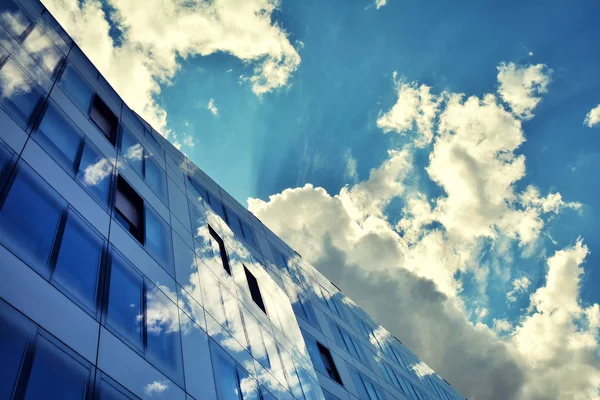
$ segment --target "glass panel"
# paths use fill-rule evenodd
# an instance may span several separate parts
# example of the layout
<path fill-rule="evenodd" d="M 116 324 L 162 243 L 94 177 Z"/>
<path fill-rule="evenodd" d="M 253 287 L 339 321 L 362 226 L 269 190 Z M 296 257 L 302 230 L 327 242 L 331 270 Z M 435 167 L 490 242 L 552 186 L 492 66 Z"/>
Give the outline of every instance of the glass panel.
<path fill-rule="evenodd" d="M 237 371 L 239 384 L 243 400 L 259 400 L 258 383 L 252 378 L 251 378 L 247 372 L 238 366 Z"/>
<path fill-rule="evenodd" d="M 50 102 L 39 127 L 35 134 L 35 136 L 42 145 L 69 173 L 73 172 L 74 165 L 78 150 L 84 136 L 80 132 L 80 131 L 70 118 L 69 118 L 58 108 L 54 102 Z"/>
<path fill-rule="evenodd" d="M 2 367 L 0 369 L 0 399 L 11 399 L 12 395 L 21 366 L 28 344 L 32 341 L 36 334 L 37 326 L 7 304 L 0 300 L 0 358 Z"/>
<path fill-rule="evenodd" d="M 141 275 L 135 271 L 119 256 L 114 252 L 111 268 L 110 284 L 108 302 L 107 322 L 112 326 L 126 339 L 139 349 L 142 350 L 142 326 L 143 314 L 142 310 L 143 298 L 143 279 Z"/>
<path fill-rule="evenodd" d="M 48 261 L 61 214 L 67 203 L 55 193 L 49 185 L 30 169 L 24 162 L 19 164 L 17 174 L 0 210 L 0 241 L 24 261 L 49 278 Z"/>
<path fill-rule="evenodd" d="M 0 139 L 0 191 L 1 191 L 9 170 L 9 166 L 12 164 L 11 161 L 15 153 Z"/>
<path fill-rule="evenodd" d="M 264 343 L 262 330 L 259 323 L 255 319 L 249 312 L 244 309 L 243 313 L 246 330 L 250 344 L 250 349 L 254 358 L 259 361 L 261 365 L 267 369 L 271 367 L 265 344 Z"/>
<path fill-rule="evenodd" d="M 228 214 L 229 220 L 229 225 L 232 230 L 241 238 L 244 238 L 244 232 L 242 229 L 241 222 L 239 218 L 233 212 L 229 212 Z"/>
<path fill-rule="evenodd" d="M 22 45 L 29 53 L 32 57 L 48 74 L 52 76 L 56 68 L 62 57 L 62 54 L 52 41 L 42 30 L 38 24 L 28 35 Z"/>
<path fill-rule="evenodd" d="M 235 362 L 217 345 L 211 340 L 211 349 L 217 394 L 219 400 L 240 400 L 240 392 Z"/>
<path fill-rule="evenodd" d="M 147 205 L 146 210 L 145 243 L 146 247 L 150 253 L 158 259 L 162 266 L 171 276 L 175 275 L 172 259 L 172 251 L 170 231 L 168 225 Z"/>
<path fill-rule="evenodd" d="M 237 299 L 228 290 L 221 286 L 221 290 L 225 312 L 226 313 L 227 323 L 226 327 L 227 329 L 243 347 L 248 347 L 243 324 L 241 317 Z"/>
<path fill-rule="evenodd" d="M 167 202 L 166 198 L 167 193 L 166 184 L 166 174 L 164 170 L 160 168 L 154 159 L 149 156 L 146 160 L 145 180 L 148 185 L 163 202 Z"/>
<path fill-rule="evenodd" d="M 125 159 L 134 171 L 143 177 L 143 168 L 144 150 L 142 146 L 135 138 L 126 128 L 123 128 L 122 133 L 120 152 L 121 156 Z"/>
<path fill-rule="evenodd" d="M 100 235 L 96 234 L 89 226 L 72 212 L 68 216 L 58 256 L 53 279 L 86 308 L 95 315 L 98 282 L 103 245 L 103 241 Z"/>
<path fill-rule="evenodd" d="M 72 65 L 68 65 L 62 75 L 59 85 L 69 96 L 79 109 L 87 116 L 93 92 L 81 76 L 76 71 Z"/>
<path fill-rule="evenodd" d="M 25 395 L 25 400 L 44 399 L 81 400 L 85 395 L 87 385 L 89 376 L 89 369 L 88 369 L 44 338 L 38 335 L 37 346 L 32 368 Z"/>
<path fill-rule="evenodd" d="M 244 236 L 247 242 L 252 246 L 256 248 L 258 248 L 258 246 L 254 232 L 254 231 L 250 225 L 243 221 L 241 221 L 242 226 L 244 234 Z"/>
<path fill-rule="evenodd" d="M 2 7 L 3 11 L 0 15 L 0 22 L 10 33 L 15 39 L 19 39 L 19 38 L 31 24 L 31 21 L 23 13 L 15 3 L 9 0 L 2 2 Z"/>
<path fill-rule="evenodd" d="M 77 178 L 90 193 L 100 202 L 102 206 L 107 207 L 111 181 L 113 170 L 113 166 L 111 162 L 100 154 L 89 142 L 85 141 Z"/>
<path fill-rule="evenodd" d="M 178 311 L 177 307 L 158 287 L 153 287 L 147 291 L 146 327 L 147 335 L 147 358 L 169 377 L 183 387 L 183 375 L 181 339 L 180 335 Z"/>
<path fill-rule="evenodd" d="M 9 58 L 0 69 L 0 102 L 22 127 L 26 128 L 33 113 L 37 105 L 45 94 L 42 90 L 17 64 L 12 58 Z"/>
<path fill-rule="evenodd" d="M 125 389 L 112 383 L 110 383 L 103 377 L 100 382 L 99 387 L 99 394 L 100 400 L 126 400 L 137 399 L 137 397 L 133 396 Z"/>

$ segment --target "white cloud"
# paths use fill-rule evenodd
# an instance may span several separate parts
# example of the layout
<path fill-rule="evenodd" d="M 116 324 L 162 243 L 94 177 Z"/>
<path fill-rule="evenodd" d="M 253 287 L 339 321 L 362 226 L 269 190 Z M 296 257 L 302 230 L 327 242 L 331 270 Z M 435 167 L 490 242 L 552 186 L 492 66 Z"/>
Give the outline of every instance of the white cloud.
<path fill-rule="evenodd" d="M 492 266 L 480 261 L 484 251 L 497 251 L 499 261 L 511 263 L 510 243 L 535 246 L 548 218 L 566 209 L 578 209 L 581 204 L 565 202 L 559 192 L 543 195 L 533 185 L 518 193 L 514 185 L 525 176 L 525 158 L 515 152 L 525 140 L 520 118 L 506 109 L 492 93 L 479 98 L 450 93 L 444 95 L 431 125 L 423 124 L 415 130 L 432 128 L 433 145 L 425 171 L 419 171 L 412 164 L 414 152 L 427 150 L 410 144 L 399 150 L 391 150 L 383 163 L 372 170 L 367 180 L 342 188 L 337 195 L 308 184 L 300 188 L 287 189 L 265 200 L 248 199 L 249 209 L 364 308 L 456 387 L 467 397 L 480 399 L 587 398 L 599 388 L 600 367 L 592 365 L 590 349 L 598 347 L 597 338 L 591 328 L 600 325 L 600 309 L 594 305 L 577 311 L 579 275 L 573 280 L 587 251 L 581 243 L 550 257 L 547 283 L 532 296 L 531 312 L 513 323 L 496 317 L 491 328 L 477 321 L 489 317 L 489 307 L 482 303 L 473 305 L 476 322 L 469 322 L 469 311 L 462 298 L 462 283 L 457 272 L 472 273 L 478 290 L 484 293 Z M 550 323 L 563 329 L 553 345 L 543 337 L 540 352 L 549 345 L 549 352 L 540 369 L 535 362 L 537 333 Z M 430 199 L 407 181 L 413 174 L 428 177 L 444 191 L 440 196 Z M 385 216 L 385 208 L 395 197 L 404 201 L 403 216 L 394 227 Z M 570 340 L 567 332 L 581 340 L 581 344 L 568 344 L 579 356 L 565 359 L 567 352 L 557 352 L 554 348 Z M 554 295 L 562 302 L 563 317 L 547 311 Z M 511 287 L 521 292 L 531 285 L 527 278 L 520 278 Z M 567 285 L 562 289 L 554 283 L 565 277 Z M 588 321 L 586 327 L 576 324 L 581 319 Z M 400 128 L 409 119 L 398 118 Z M 535 322 L 541 318 L 543 322 L 539 328 Z"/>
<path fill-rule="evenodd" d="M 163 382 L 158 381 L 154 381 L 151 383 L 146 385 L 144 388 L 145 393 L 149 396 L 151 396 L 156 393 L 161 393 L 168 389 L 168 385 Z"/>
<path fill-rule="evenodd" d="M 344 177 L 354 182 L 358 178 L 357 169 L 357 160 L 353 156 L 351 151 L 347 150 L 344 154 L 345 168 L 345 173 Z"/>
<path fill-rule="evenodd" d="M 213 115 L 218 115 L 218 109 L 214 104 L 214 99 L 212 98 L 208 100 L 207 108 L 211 113 Z"/>
<path fill-rule="evenodd" d="M 387 4 L 387 0 L 375 0 L 375 3 L 376 9 L 379 9 Z"/>
<path fill-rule="evenodd" d="M 600 104 L 588 112 L 583 123 L 590 128 L 600 123 Z"/>
<path fill-rule="evenodd" d="M 512 283 L 512 290 L 506 293 L 507 301 L 511 303 L 516 301 L 518 295 L 526 292 L 532 282 L 526 276 L 522 276 L 524 277 L 514 279 Z"/>
<path fill-rule="evenodd" d="M 552 71 L 542 64 L 524 66 L 516 65 L 513 63 L 501 63 L 498 67 L 498 75 L 497 77 L 499 84 L 498 92 L 503 100 L 511 107 L 514 114 L 518 117 L 524 120 L 531 119 L 533 116 L 532 111 L 538 104 L 541 100 L 540 95 L 547 92 L 547 87 L 551 80 L 550 77 Z"/>
<path fill-rule="evenodd" d="M 397 73 L 394 71 L 394 82 L 396 86 L 397 94 L 397 100 L 393 107 L 388 111 L 379 116 L 377 120 L 377 126 L 382 129 L 385 133 L 392 132 L 403 134 L 411 130 L 415 127 L 417 132 L 422 136 L 416 142 L 417 145 L 422 147 L 430 143 L 433 138 L 433 121 L 438 109 L 441 97 L 435 96 L 431 94 L 431 88 L 426 85 L 418 85 L 414 82 L 409 83 L 396 81 Z"/>
<path fill-rule="evenodd" d="M 278 0 L 252 0 L 240 2 L 236 0 L 219 0 L 211 2 L 182 2 L 155 0 L 140 1 L 120 0 L 109 0 L 108 4 L 115 10 L 109 15 L 105 15 L 98 0 L 43 0 L 44 4 L 73 38 L 132 109 L 137 112 L 163 134 L 168 135 L 166 112 L 155 99 L 160 93 L 160 85 L 171 82 L 179 68 L 178 59 L 194 55 L 206 56 L 218 52 L 228 53 L 254 66 L 254 73 L 249 79 L 255 94 L 260 95 L 288 84 L 291 76 L 298 67 L 301 60 L 282 27 L 272 22 L 271 16 L 280 4 Z M 109 35 L 109 26 L 107 18 L 113 21 L 123 34 L 119 45 L 115 44 Z"/>
<path fill-rule="evenodd" d="M 197 142 L 195 141 L 193 136 L 189 135 L 185 135 L 183 140 L 183 144 L 191 148 L 195 146 Z"/>

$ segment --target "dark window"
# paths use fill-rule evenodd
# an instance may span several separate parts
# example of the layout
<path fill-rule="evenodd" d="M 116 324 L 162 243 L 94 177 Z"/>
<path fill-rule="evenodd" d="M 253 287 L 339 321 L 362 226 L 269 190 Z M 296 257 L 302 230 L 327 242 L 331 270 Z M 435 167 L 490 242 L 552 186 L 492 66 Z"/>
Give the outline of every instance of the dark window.
<path fill-rule="evenodd" d="M 50 102 L 38 129 L 35 134 L 36 139 L 47 151 L 51 153 L 58 162 L 62 164 L 65 169 L 71 173 L 74 169 L 80 147 L 83 141 L 83 135 L 73 121 L 64 114 L 54 102 Z"/>
<path fill-rule="evenodd" d="M 244 269 L 248 284 L 253 301 L 260 307 L 262 311 L 266 314 L 266 310 L 260 290 L 258 283 L 254 275 L 244 266 Z"/>
<path fill-rule="evenodd" d="M 53 275 L 53 280 L 92 313 L 96 313 L 96 306 L 97 292 L 104 241 L 100 235 L 94 232 L 90 226 L 74 213 L 70 212 L 67 219 L 59 250 Z"/>
<path fill-rule="evenodd" d="M 226 252 L 224 243 L 222 239 L 210 225 L 208 225 L 209 231 L 212 237 L 217 243 L 218 244 L 221 257 L 222 261 L 223 267 L 228 274 L 231 275 L 231 269 L 230 269 L 228 257 Z"/>
<path fill-rule="evenodd" d="M 114 253 L 113 254 L 110 276 L 110 283 L 108 296 L 107 319 L 109 324 L 123 337 L 140 350 L 143 350 L 143 312 L 144 284 L 143 277 L 129 265 L 123 258 Z"/>
<path fill-rule="evenodd" d="M 343 386 L 341 379 L 334 362 L 330 352 L 327 348 L 318 342 L 317 343 L 318 349 L 321 357 L 323 361 L 324 366 L 330 378 L 334 380 Z"/>
<path fill-rule="evenodd" d="M 67 94 L 79 109 L 87 115 L 88 112 L 93 94 L 92 90 L 81 76 L 78 74 L 73 66 L 69 64 L 65 69 L 62 75 L 59 85 Z"/>
<path fill-rule="evenodd" d="M 2 192 L 2 188 L 8 177 L 10 169 L 12 166 L 13 162 L 12 162 L 15 157 L 14 153 L 10 147 L 8 147 L 0 138 L 0 196 Z"/>
<path fill-rule="evenodd" d="M 96 94 L 93 99 L 92 108 L 90 112 L 90 117 L 113 145 L 115 144 L 115 135 L 118 124 L 118 119 L 102 99 Z"/>
<path fill-rule="evenodd" d="M 123 178 L 119 175 L 116 193 L 115 204 L 115 217 L 139 242 L 143 244 L 144 238 L 144 230 L 142 225 L 143 217 L 143 200 Z"/>
<path fill-rule="evenodd" d="M 50 270 L 48 265 L 53 243 L 66 202 L 25 163 L 20 163 L 15 176 L 5 198 L 0 198 L 0 241 L 20 258 L 47 278 L 49 278 Z"/>
<path fill-rule="evenodd" d="M 168 225 L 164 221 L 156 212 L 146 205 L 145 214 L 145 247 L 160 263 L 167 271 L 170 275 L 174 276 L 175 272 L 173 268 L 172 255 L 172 249 L 171 232 Z"/>
<path fill-rule="evenodd" d="M 89 142 L 85 141 L 76 179 L 105 207 L 107 206 L 113 172 L 113 164 L 99 153 Z"/>
<path fill-rule="evenodd" d="M 42 99 L 44 95 L 43 91 L 18 65 L 12 58 L 8 58 L 2 65 L 0 62 L 0 102 L 22 128 L 27 128 L 34 112 Z"/>
<path fill-rule="evenodd" d="M 90 375 L 89 367 L 85 366 L 42 336 L 38 336 L 35 354 L 25 394 L 25 400 L 36 399 L 60 399 L 71 400 L 81 399 L 85 397 Z"/>

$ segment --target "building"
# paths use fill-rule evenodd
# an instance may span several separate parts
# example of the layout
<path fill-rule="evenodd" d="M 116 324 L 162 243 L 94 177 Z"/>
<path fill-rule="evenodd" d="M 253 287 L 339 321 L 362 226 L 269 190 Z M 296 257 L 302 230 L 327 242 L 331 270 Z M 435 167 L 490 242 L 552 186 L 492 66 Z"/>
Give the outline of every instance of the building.
<path fill-rule="evenodd" d="M 1 0 L 0 5 L 0 365 L 0 399 L 262 399 L 460 399 L 458 393 L 223 190 L 126 105 L 40 2 Z"/>

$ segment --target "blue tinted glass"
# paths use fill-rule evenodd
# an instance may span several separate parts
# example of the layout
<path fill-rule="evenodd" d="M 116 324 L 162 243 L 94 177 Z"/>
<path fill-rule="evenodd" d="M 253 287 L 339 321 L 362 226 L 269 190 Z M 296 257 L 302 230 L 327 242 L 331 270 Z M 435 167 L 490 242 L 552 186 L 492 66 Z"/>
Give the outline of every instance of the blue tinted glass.
<path fill-rule="evenodd" d="M 20 37 L 26 30 L 30 26 L 31 22 L 14 2 L 9 0 L 5 0 L 0 2 L 3 13 L 3 17 L 0 21 L 6 30 L 18 41 Z"/>
<path fill-rule="evenodd" d="M 211 207 L 215 213 L 221 217 L 223 221 L 228 224 L 227 212 L 222 204 L 212 196 L 210 196 L 210 201 Z"/>
<path fill-rule="evenodd" d="M 154 159 L 150 157 L 146 158 L 145 180 L 148 185 L 163 202 L 166 202 L 167 193 L 166 184 L 166 174 L 164 170 L 160 168 Z"/>
<path fill-rule="evenodd" d="M 142 327 L 143 313 L 142 309 L 143 299 L 143 279 L 141 275 L 133 270 L 120 256 L 113 254 L 113 258 L 111 267 L 107 317 L 108 323 L 116 329 L 123 337 L 129 341 L 139 349 L 142 349 Z"/>
<path fill-rule="evenodd" d="M 178 283 L 191 293 L 198 287 L 197 277 L 197 268 L 195 262 L 195 254 L 181 238 L 177 234 L 173 234 L 174 257 L 175 261 L 175 275 Z"/>
<path fill-rule="evenodd" d="M 90 143 L 86 141 L 84 147 L 77 175 L 77 180 L 105 207 L 107 207 L 111 180 L 113 171 L 113 164 L 99 153 Z"/>
<path fill-rule="evenodd" d="M 210 204 L 208 193 L 204 187 L 203 187 L 192 178 L 188 176 L 188 181 L 190 184 L 189 186 L 195 194 L 197 197 L 199 201 L 201 199 L 200 198 L 207 203 Z"/>
<path fill-rule="evenodd" d="M 171 276 L 175 276 L 172 258 L 172 251 L 170 231 L 168 226 L 150 207 L 146 207 L 145 241 L 145 245 L 149 252 L 158 259 L 161 265 Z"/>
<path fill-rule="evenodd" d="M 54 280 L 86 308 L 91 312 L 95 314 L 98 281 L 103 244 L 102 238 L 77 216 L 71 212 L 68 216 L 64 231 L 53 277 Z"/>
<path fill-rule="evenodd" d="M 143 177 L 143 170 L 144 150 L 142 146 L 132 134 L 123 126 L 122 134 L 120 152 L 121 156 L 125 159 L 134 171 Z"/>
<path fill-rule="evenodd" d="M 99 394 L 100 400 L 124 400 L 137 399 L 137 397 L 133 396 L 125 389 L 114 384 L 110 383 L 106 379 L 101 379 L 99 386 Z"/>
<path fill-rule="evenodd" d="M 45 338 L 38 336 L 37 345 L 32 368 L 25 395 L 25 400 L 50 399 L 73 400 L 80 400 L 84 398 L 89 376 L 89 370 L 80 363 L 52 344 Z"/>
<path fill-rule="evenodd" d="M 63 55 L 58 48 L 54 44 L 51 38 L 45 34 L 38 24 L 27 36 L 23 42 L 22 45 L 25 49 L 44 71 L 48 73 L 48 75 L 52 76 Z"/>
<path fill-rule="evenodd" d="M 37 105 L 45 94 L 42 90 L 17 64 L 11 57 L 0 68 L 0 102 L 22 127 L 26 128 Z"/>
<path fill-rule="evenodd" d="M 147 356 L 149 360 L 174 381 L 183 386 L 182 350 L 177 306 L 160 290 L 156 286 L 147 291 L 146 327 L 147 333 Z"/>
<path fill-rule="evenodd" d="M 0 241 L 24 261 L 32 266 L 45 276 L 49 277 L 48 261 L 61 214 L 66 206 L 66 202 L 56 194 L 52 188 L 28 167 L 24 162 L 18 166 L 18 171 L 5 200 L 0 209 Z"/>
<path fill-rule="evenodd" d="M 1 362 L 0 375 L 0 399 L 10 399 L 16 383 L 27 346 L 35 336 L 37 327 L 17 311 L 0 300 L 0 358 Z"/>
<path fill-rule="evenodd" d="M 318 329 L 320 329 L 320 327 L 316 316 L 312 307 L 312 306 L 309 301 L 299 298 L 302 305 L 303 309 L 306 314 L 309 323 L 314 327 Z"/>
<path fill-rule="evenodd" d="M 72 65 L 68 65 L 63 74 L 59 85 L 69 96 L 76 105 L 84 114 L 88 114 L 90 104 L 93 93 L 91 89 L 80 76 Z"/>
<path fill-rule="evenodd" d="M 244 232 L 242 229 L 241 222 L 239 218 L 233 212 L 229 212 L 228 214 L 229 224 L 230 228 L 241 238 L 244 238 Z"/>
<path fill-rule="evenodd" d="M 76 125 L 51 101 L 39 127 L 35 135 L 40 143 L 69 173 L 73 172 L 74 165 L 78 150 L 82 141 L 83 137 Z"/>
<path fill-rule="evenodd" d="M 247 336 L 250 343 L 250 350 L 254 358 L 259 361 L 262 366 L 267 369 L 271 367 L 266 347 L 263 338 L 263 334 L 260 325 L 250 313 L 246 311 L 243 313 Z"/>
<path fill-rule="evenodd" d="M 14 153 L 9 147 L 5 145 L 3 141 L 0 140 L 0 191 L 5 179 L 8 174 L 8 172 Z"/>
<path fill-rule="evenodd" d="M 240 367 L 238 365 L 237 370 L 238 378 L 241 395 L 243 400 L 259 400 L 258 383 L 254 379 L 250 377 L 248 373 Z"/>
<path fill-rule="evenodd" d="M 239 385 L 235 362 L 217 345 L 211 340 L 211 349 L 217 394 L 219 400 L 240 400 L 240 395 Z"/>
<path fill-rule="evenodd" d="M 312 362 L 315 369 L 327 376 L 328 376 L 328 373 L 324 363 L 319 349 L 315 340 L 310 337 L 306 334 L 304 334 L 305 340 L 306 345 Z"/>
<path fill-rule="evenodd" d="M 250 225 L 243 221 L 241 221 L 242 226 L 244 234 L 244 236 L 247 242 L 252 246 L 256 248 L 258 248 L 258 246 L 254 232 L 254 231 Z"/>
<path fill-rule="evenodd" d="M 325 390 L 323 390 L 323 393 L 325 400 L 340 400 L 337 397 L 330 393 Z"/>
<path fill-rule="evenodd" d="M 361 376 L 356 370 L 352 369 L 351 370 L 351 375 L 355 384 L 355 386 L 359 394 L 359 397 L 364 400 L 372 400 L 369 395 L 367 391 L 363 380 Z"/>

